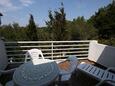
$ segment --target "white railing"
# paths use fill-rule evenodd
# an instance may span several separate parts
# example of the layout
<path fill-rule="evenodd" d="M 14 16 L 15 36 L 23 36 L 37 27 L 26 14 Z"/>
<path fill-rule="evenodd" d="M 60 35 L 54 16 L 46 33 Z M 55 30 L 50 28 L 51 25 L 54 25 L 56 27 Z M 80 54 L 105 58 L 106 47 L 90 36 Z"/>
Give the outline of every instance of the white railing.
<path fill-rule="evenodd" d="M 93 40 L 87 40 L 83 41 L 17 41 L 9 42 L 5 42 L 6 49 L 7 51 L 7 55 L 9 59 L 9 62 L 24 62 L 25 56 L 26 51 L 30 49 L 35 48 L 41 49 L 45 58 L 56 59 L 63 59 L 67 57 L 69 56 L 67 55 L 74 55 L 78 57 L 80 59 L 86 59 L 88 57 L 89 43 Z"/>

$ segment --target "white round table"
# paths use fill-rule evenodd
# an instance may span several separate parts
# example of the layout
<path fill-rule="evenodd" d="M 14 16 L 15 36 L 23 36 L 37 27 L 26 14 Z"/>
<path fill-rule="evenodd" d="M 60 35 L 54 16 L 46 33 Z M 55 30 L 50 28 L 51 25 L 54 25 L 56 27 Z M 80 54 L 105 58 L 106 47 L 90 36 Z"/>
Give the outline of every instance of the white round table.
<path fill-rule="evenodd" d="M 31 61 L 28 62 L 21 65 L 14 73 L 13 77 L 13 81 L 16 86 L 42 86 L 47 85 L 53 81 L 54 80 L 55 80 L 59 73 L 58 65 L 57 65 L 55 61 L 53 61 L 46 59 L 40 59 L 34 62 L 34 63 Z"/>

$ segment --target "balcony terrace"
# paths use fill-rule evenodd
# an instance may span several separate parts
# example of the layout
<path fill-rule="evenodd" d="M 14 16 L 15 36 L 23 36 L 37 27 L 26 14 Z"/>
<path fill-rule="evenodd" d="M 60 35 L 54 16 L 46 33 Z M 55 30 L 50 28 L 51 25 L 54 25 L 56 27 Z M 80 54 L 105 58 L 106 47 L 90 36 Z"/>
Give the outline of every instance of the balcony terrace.
<path fill-rule="evenodd" d="M 81 62 L 86 62 L 86 63 L 95 65 L 104 69 L 107 69 L 105 68 L 111 66 L 115 67 L 115 47 L 108 46 L 106 45 L 100 44 L 95 40 L 90 40 L 72 41 L 18 41 L 8 42 L 0 40 L 0 69 L 4 69 L 4 68 L 9 69 L 13 68 L 18 67 L 22 64 L 24 63 L 25 59 L 25 54 L 29 49 L 36 48 L 42 50 L 43 54 L 46 60 L 47 59 L 52 59 L 57 61 L 61 61 L 65 60 L 68 56 L 72 55 L 76 56 L 78 60 L 78 64 L 83 63 Z M 91 77 L 87 75 L 76 70 L 74 74 L 72 75 L 71 80 L 71 86 L 94 86 L 98 81 Z M 0 80 L 1 83 L 4 84 L 13 78 L 12 77 L 13 74 L 0 74 L 1 75 Z M 58 65 L 62 67 L 63 66 L 67 67 L 66 61 L 63 65 Z M 7 61 L 6 56 L 8 59 L 8 65 L 7 62 Z M 104 84 L 103 86 L 107 85 L 108 86 L 108 84 Z M 27 59 L 30 60 L 30 58 Z M 61 85 L 64 86 L 64 85 L 65 84 Z M 7 68 L 6 67 L 7 65 Z"/>

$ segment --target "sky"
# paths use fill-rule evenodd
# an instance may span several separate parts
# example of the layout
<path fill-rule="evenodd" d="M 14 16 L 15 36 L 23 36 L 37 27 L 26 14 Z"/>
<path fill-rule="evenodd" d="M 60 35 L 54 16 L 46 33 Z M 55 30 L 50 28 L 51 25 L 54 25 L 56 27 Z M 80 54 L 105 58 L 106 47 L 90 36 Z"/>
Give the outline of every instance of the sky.
<path fill-rule="evenodd" d="M 45 21 L 49 20 L 48 15 L 48 11 L 50 10 L 55 11 L 53 10 L 58 11 L 61 6 L 61 2 L 63 2 L 65 10 L 66 15 L 66 19 L 69 20 L 73 20 L 73 18 L 77 18 L 79 16 L 84 16 L 85 19 L 88 19 L 97 12 L 99 8 L 106 6 L 113 1 L 111 0 L 0 0 L 0 12 L 3 14 L 2 19 L 2 25 L 5 24 L 11 24 L 15 22 L 15 23 L 19 23 L 19 25 L 24 26 L 26 26 L 28 24 L 29 16 L 30 18 L 29 14 L 31 14 L 35 17 L 34 18 L 36 25 L 41 26 L 39 27 L 45 26 Z"/>

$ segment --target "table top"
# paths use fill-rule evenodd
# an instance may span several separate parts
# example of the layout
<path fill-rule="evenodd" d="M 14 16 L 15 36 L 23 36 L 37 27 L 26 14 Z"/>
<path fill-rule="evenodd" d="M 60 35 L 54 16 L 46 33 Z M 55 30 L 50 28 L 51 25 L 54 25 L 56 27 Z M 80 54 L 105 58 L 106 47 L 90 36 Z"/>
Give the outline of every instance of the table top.
<path fill-rule="evenodd" d="M 39 59 L 38 61 L 34 61 L 34 63 L 31 61 L 28 62 L 23 64 L 18 68 L 16 70 L 14 73 L 13 78 L 14 83 L 19 86 L 41 86 L 49 84 L 51 82 L 58 76 L 59 72 L 58 66 L 55 61 L 53 61 L 46 59 Z"/>

